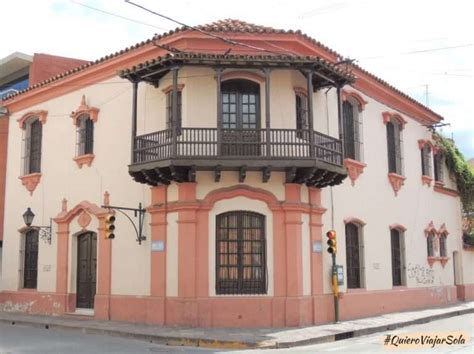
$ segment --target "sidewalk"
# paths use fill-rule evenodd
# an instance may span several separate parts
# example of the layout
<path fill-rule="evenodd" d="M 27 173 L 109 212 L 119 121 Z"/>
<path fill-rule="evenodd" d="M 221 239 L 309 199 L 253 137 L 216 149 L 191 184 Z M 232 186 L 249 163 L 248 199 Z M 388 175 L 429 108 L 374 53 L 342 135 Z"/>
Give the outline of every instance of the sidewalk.
<path fill-rule="evenodd" d="M 177 346 L 189 346 L 234 349 L 255 348 L 285 348 L 297 346 L 329 342 L 393 329 L 474 312 L 474 301 L 449 307 L 410 312 L 391 314 L 333 324 L 300 328 L 290 328 L 242 329 L 162 327 L 111 321 L 98 321 L 81 317 L 76 319 L 73 315 L 65 317 L 56 317 L 29 315 L 9 312 L 0 312 L 0 321 L 5 323 L 18 324 L 23 324 L 50 329 L 62 329 L 79 330 L 86 333 L 105 334 L 144 340 L 156 343 Z"/>

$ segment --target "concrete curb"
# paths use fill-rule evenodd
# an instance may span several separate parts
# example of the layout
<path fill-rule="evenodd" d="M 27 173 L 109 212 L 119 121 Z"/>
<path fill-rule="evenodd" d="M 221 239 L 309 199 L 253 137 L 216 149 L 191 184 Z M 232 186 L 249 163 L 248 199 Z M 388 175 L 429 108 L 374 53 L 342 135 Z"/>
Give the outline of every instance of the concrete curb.
<path fill-rule="evenodd" d="M 363 336 L 379 332 L 388 331 L 412 325 L 426 323 L 431 321 L 453 317 L 471 313 L 474 313 L 474 308 L 456 310 L 434 315 L 429 315 L 412 320 L 403 321 L 363 328 L 350 331 L 342 331 L 335 334 L 319 336 L 297 341 L 283 342 L 279 342 L 275 340 L 270 340 L 250 342 L 212 339 L 206 338 L 195 338 L 163 335 L 157 334 L 147 334 L 127 331 L 119 329 L 105 328 L 94 325 L 88 325 L 87 320 L 82 324 L 55 323 L 55 317 L 50 320 L 36 318 L 26 319 L 0 318 L 0 322 L 7 323 L 14 325 L 26 325 L 39 328 L 70 330 L 79 331 L 90 334 L 99 334 L 141 340 L 153 343 L 171 346 L 183 346 L 222 349 L 267 349 L 288 348 L 332 342 L 350 338 Z"/>

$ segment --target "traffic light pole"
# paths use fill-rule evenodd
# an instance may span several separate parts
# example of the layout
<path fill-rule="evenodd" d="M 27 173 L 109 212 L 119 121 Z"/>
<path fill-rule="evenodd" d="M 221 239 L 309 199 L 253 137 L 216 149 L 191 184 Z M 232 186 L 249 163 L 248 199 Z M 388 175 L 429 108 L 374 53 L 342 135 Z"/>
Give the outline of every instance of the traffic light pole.
<path fill-rule="evenodd" d="M 141 245 L 142 241 L 146 240 L 146 236 L 143 235 L 144 218 L 146 211 L 146 209 L 142 208 L 142 204 L 140 202 L 139 204 L 139 208 L 133 208 L 114 206 L 107 205 L 103 205 L 100 207 L 116 210 L 128 218 L 128 219 L 132 224 L 134 228 L 137 235 L 137 242 Z M 124 211 L 132 211 L 134 212 L 134 216 L 137 217 L 138 215 L 138 229 L 134 222 Z"/>
<path fill-rule="evenodd" d="M 336 259 L 336 255 L 334 252 L 332 255 L 332 283 L 334 298 L 334 303 L 335 319 L 335 323 L 339 323 L 339 307 L 338 286 L 337 272 Z"/>

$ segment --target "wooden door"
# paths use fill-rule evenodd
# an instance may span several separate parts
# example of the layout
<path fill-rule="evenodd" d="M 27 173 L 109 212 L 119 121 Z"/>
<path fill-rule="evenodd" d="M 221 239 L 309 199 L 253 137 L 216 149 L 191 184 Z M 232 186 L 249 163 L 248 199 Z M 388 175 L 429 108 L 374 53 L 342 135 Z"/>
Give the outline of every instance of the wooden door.
<path fill-rule="evenodd" d="M 91 231 L 78 236 L 78 249 L 77 280 L 77 299 L 76 308 L 94 308 L 94 299 L 96 291 L 96 281 L 97 259 L 97 235 Z"/>
<path fill-rule="evenodd" d="M 229 80 L 222 83 L 222 155 L 242 157 L 249 156 L 256 156 L 260 155 L 260 122 L 259 85 L 250 81 L 244 80 Z"/>

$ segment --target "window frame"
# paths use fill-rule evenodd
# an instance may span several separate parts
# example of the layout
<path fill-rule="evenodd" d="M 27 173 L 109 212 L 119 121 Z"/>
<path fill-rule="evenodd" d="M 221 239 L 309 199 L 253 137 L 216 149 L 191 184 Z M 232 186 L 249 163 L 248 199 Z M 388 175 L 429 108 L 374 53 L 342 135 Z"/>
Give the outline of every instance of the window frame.
<path fill-rule="evenodd" d="M 173 126 L 173 89 L 165 91 L 166 98 L 165 99 L 166 121 L 166 129 L 171 133 Z M 178 96 L 178 113 L 177 132 L 177 136 L 181 135 L 182 125 L 182 90 L 179 88 L 177 92 Z"/>
<path fill-rule="evenodd" d="M 436 238 L 435 231 L 429 231 L 427 235 L 427 257 L 435 257 L 435 244 Z"/>
<path fill-rule="evenodd" d="M 390 229 L 390 242 L 391 258 L 392 280 L 392 287 L 402 286 L 406 286 L 406 274 L 405 235 L 405 230 L 399 227 L 395 227 Z M 398 248 L 394 247 L 394 240 L 398 238 Z M 396 262 L 398 256 L 398 266 L 395 268 Z M 399 274 L 395 274 L 397 269 L 398 271 Z"/>
<path fill-rule="evenodd" d="M 38 275 L 38 265 L 39 243 L 39 230 L 35 228 L 30 228 L 23 232 L 21 242 L 22 242 L 22 246 L 20 250 L 21 274 L 21 289 L 37 289 Z M 33 254 L 28 253 L 33 251 Z"/>
<path fill-rule="evenodd" d="M 364 247 L 363 228 L 363 224 L 358 223 L 351 221 L 345 223 L 346 262 L 346 275 L 347 279 L 346 284 L 347 289 L 361 289 L 365 288 L 365 256 Z M 351 247 L 351 249 L 357 248 L 357 261 L 358 265 L 355 269 L 358 275 L 358 277 L 355 282 L 353 285 L 352 278 L 354 272 L 351 271 L 353 267 L 352 266 L 354 262 L 351 262 L 350 257 L 352 260 L 352 252 L 349 252 L 349 242 L 349 237 L 348 228 L 353 228 L 356 232 L 357 243 L 356 247 Z"/>
<path fill-rule="evenodd" d="M 88 113 L 81 113 L 76 120 L 76 157 L 80 156 L 89 155 L 94 153 L 94 122 Z"/>
<path fill-rule="evenodd" d="M 294 87 L 295 96 L 296 132 L 297 138 L 307 140 L 309 140 L 309 126 L 308 105 L 308 96 L 306 90 L 299 89 Z"/>
<path fill-rule="evenodd" d="M 265 295 L 268 291 L 268 278 L 266 226 L 266 216 L 256 212 L 244 210 L 233 210 L 216 215 L 216 240 L 215 287 L 216 295 Z M 260 239 L 256 240 L 252 239 L 250 240 L 245 238 L 245 230 L 257 230 L 260 235 Z M 250 248 L 256 247 L 260 251 L 242 252 L 250 243 Z M 250 269 L 250 273 L 251 279 L 245 279 L 246 268 Z M 244 263 L 244 259 L 250 255 L 250 265 Z M 231 240 L 230 236 L 233 229 L 236 236 Z M 232 269 L 233 273 L 233 279 L 230 278 L 229 274 Z M 233 263 L 230 262 L 231 257 L 236 257 Z M 236 252 L 232 252 L 231 247 L 236 248 Z M 226 273 L 227 269 L 227 277 L 222 277 L 222 274 Z M 246 221 L 248 227 L 244 228 L 243 225 Z M 232 221 L 235 225 L 231 225 L 231 218 L 235 218 Z M 258 260 L 259 265 L 254 264 Z M 244 221 L 246 217 L 251 217 Z M 247 231 L 247 235 L 252 233 Z M 258 228 L 250 226 L 259 226 Z"/>
<path fill-rule="evenodd" d="M 438 151 L 433 154 L 433 166 L 434 178 L 435 182 L 442 183 L 444 183 L 444 169 L 445 159 L 444 155 L 442 151 Z"/>
<path fill-rule="evenodd" d="M 38 116 L 32 115 L 25 120 L 23 126 L 22 163 L 22 174 L 23 176 L 41 172 L 42 146 L 42 127 L 43 123 Z M 33 144 L 35 140 L 37 145 L 35 148 L 35 154 L 32 153 L 33 148 Z M 37 131 L 33 131 L 34 128 Z"/>
<path fill-rule="evenodd" d="M 363 161 L 363 151 L 362 147 L 363 145 L 362 138 L 362 126 L 361 111 L 359 103 L 354 101 L 350 99 L 345 99 L 342 104 L 343 132 L 344 130 L 344 158 L 349 158 L 358 161 Z M 352 129 L 351 134 L 348 134 L 350 126 Z M 349 155 L 348 151 L 354 152 Z M 348 149 L 349 146 L 352 149 Z"/>
<path fill-rule="evenodd" d="M 402 133 L 403 127 L 401 123 L 394 119 L 392 119 L 386 123 L 387 137 L 387 143 L 388 165 L 388 172 L 397 174 L 403 176 L 403 142 Z M 393 144 L 391 140 L 391 139 L 393 139 Z M 393 131 L 391 132 L 391 128 Z"/>

